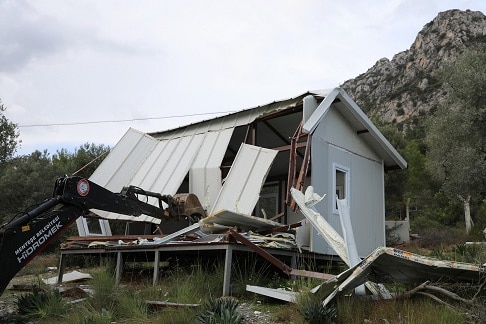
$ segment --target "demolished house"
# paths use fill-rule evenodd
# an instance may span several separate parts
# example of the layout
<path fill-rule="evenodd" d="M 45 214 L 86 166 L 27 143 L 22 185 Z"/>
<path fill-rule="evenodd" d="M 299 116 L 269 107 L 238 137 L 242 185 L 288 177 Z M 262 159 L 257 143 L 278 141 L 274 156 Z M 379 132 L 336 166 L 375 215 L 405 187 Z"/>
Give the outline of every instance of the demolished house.
<path fill-rule="evenodd" d="M 360 229 L 356 234 L 360 256 L 365 257 L 377 247 L 385 245 L 384 208 L 384 173 L 391 169 L 406 168 L 406 162 L 370 121 L 343 89 L 337 88 L 327 91 L 308 92 L 299 96 L 163 132 L 146 134 L 130 128 L 90 178 L 94 182 L 114 192 L 119 192 L 124 186 L 131 185 L 166 195 L 189 192 L 197 196 L 207 215 L 223 209 L 273 220 L 282 224 L 292 224 L 304 219 L 291 202 L 290 187 L 302 190 L 308 185 L 312 185 L 317 193 L 328 193 L 335 192 L 340 199 L 347 198 L 351 210 L 353 226 Z M 329 195 L 315 207 L 339 233 L 340 229 L 335 195 Z M 303 247 L 311 251 L 326 254 L 335 254 L 329 246 L 310 226 L 307 233 L 301 233 L 304 240 Z M 88 222 L 81 217 L 77 223 L 80 236 L 111 235 L 108 221 Z M 108 218 L 118 218 L 106 212 L 99 212 L 100 216 Z"/>
<path fill-rule="evenodd" d="M 174 196 L 191 194 L 196 212 L 178 221 L 152 218 L 148 216 L 130 217 L 97 210 L 92 211 L 102 218 L 78 218 L 77 223 L 79 237 L 72 239 L 62 248 L 61 263 L 66 255 L 81 253 L 117 253 L 117 280 L 122 270 L 123 254 L 140 251 L 131 242 L 144 235 L 148 235 L 143 242 L 145 249 L 154 249 L 154 284 L 158 277 L 158 264 L 162 251 L 215 249 L 215 241 L 219 242 L 218 248 L 225 250 L 227 262 L 231 263 L 231 243 L 216 234 L 236 226 L 240 231 L 261 232 L 297 224 L 294 237 L 269 240 L 253 235 L 251 241 L 273 249 L 272 254 L 289 257 L 295 265 L 295 253 L 311 253 L 314 257 L 339 255 L 303 215 L 291 195 L 291 187 L 302 191 L 311 185 L 317 193 L 329 193 L 315 207 L 331 226 L 342 235 L 336 199 L 346 199 L 352 216 L 353 227 L 360 230 L 355 233 L 359 256 L 364 258 L 378 247 L 385 246 L 385 217 L 384 174 L 388 170 L 406 168 L 406 162 L 343 89 L 335 88 L 329 90 L 308 92 L 291 99 L 283 100 L 170 130 L 147 134 L 130 128 L 89 179 L 112 192 L 118 192 L 128 185 L 136 186 L 148 191 Z M 109 220 L 128 220 L 125 236 L 112 237 Z M 180 244 L 181 236 L 196 232 L 197 241 L 192 241 L 190 246 Z M 224 292 L 228 293 L 229 282 L 225 282 Z M 59 280 L 64 269 L 61 264 Z"/>
<path fill-rule="evenodd" d="M 314 257 L 341 256 L 299 209 L 291 194 L 291 187 L 302 192 L 311 185 L 316 192 L 327 195 L 313 207 L 339 235 L 343 235 L 339 218 L 338 200 L 344 199 L 350 212 L 358 256 L 364 258 L 379 247 L 385 246 L 385 217 L 384 174 L 390 170 L 407 168 L 405 161 L 343 89 L 335 88 L 330 90 L 308 92 L 291 99 L 283 100 L 170 130 L 148 134 L 130 128 L 89 179 L 116 193 L 130 184 L 149 191 L 181 198 L 191 213 L 177 220 L 156 219 L 148 216 L 129 217 L 103 211 L 93 210 L 100 218 L 78 218 L 77 223 L 79 237 L 73 238 L 62 248 L 59 281 L 62 281 L 63 263 L 66 255 L 85 253 L 115 253 L 117 258 L 117 280 L 121 275 L 124 253 L 153 252 L 155 284 L 159 270 L 159 262 L 165 254 L 192 251 L 223 250 L 226 256 L 224 294 L 228 294 L 232 251 L 237 249 L 257 252 L 269 260 L 275 255 L 291 259 L 290 269 L 278 260 L 270 261 L 285 272 L 295 274 L 295 255 L 309 253 Z M 128 221 L 125 236 L 112 236 L 108 219 Z M 283 232 L 295 227 L 295 235 L 263 235 Z M 328 279 L 325 274 L 312 276 Z"/>

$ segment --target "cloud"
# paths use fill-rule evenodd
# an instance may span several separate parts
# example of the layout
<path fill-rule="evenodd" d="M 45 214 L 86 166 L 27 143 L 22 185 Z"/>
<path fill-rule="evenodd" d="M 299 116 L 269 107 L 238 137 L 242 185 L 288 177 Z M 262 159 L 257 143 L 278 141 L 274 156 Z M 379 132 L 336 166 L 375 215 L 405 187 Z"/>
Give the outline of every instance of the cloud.
<path fill-rule="evenodd" d="M 109 120 L 194 114 L 204 112 L 238 110 L 301 94 L 306 91 L 334 87 L 364 72 L 382 57 L 391 58 L 395 54 L 408 48 L 421 28 L 442 10 L 453 7 L 452 1 L 385 0 L 344 2 L 334 1 L 248 1 L 150 0 L 139 1 L 123 0 L 0 0 L 0 98 L 7 107 L 6 116 L 20 125 Z M 194 117 L 78 126 L 22 127 L 23 152 L 73 143 L 72 147 L 88 142 L 114 145 L 130 126 L 146 132 L 164 130 L 201 119 Z M 473 10 L 486 7 L 480 0 L 470 2 Z M 466 6 L 463 0 L 457 6 Z"/>
<path fill-rule="evenodd" d="M 0 57 L 0 72 L 14 72 L 22 68 L 32 60 L 38 59 L 61 50 L 66 46 L 68 42 L 62 28 L 59 28 L 55 20 L 47 19 L 47 17 L 40 15 L 27 3 L 23 1 L 0 1 L 0 41 L 1 46 Z"/>

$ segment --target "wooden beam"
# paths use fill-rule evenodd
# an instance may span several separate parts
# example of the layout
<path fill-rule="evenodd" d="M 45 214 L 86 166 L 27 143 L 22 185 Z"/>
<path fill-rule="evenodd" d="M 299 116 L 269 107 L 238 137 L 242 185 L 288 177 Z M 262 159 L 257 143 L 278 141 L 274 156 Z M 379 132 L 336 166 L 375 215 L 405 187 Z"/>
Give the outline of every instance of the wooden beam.
<path fill-rule="evenodd" d="M 295 188 L 298 190 L 302 190 L 303 186 L 304 186 L 305 178 L 307 175 L 308 167 L 310 163 L 310 157 L 311 141 L 312 137 L 308 135 L 306 148 L 303 161 L 301 165 L 301 167 L 297 181 L 295 184 Z M 292 199 L 290 206 L 290 207 L 294 212 L 296 209 L 296 203 L 294 199 Z"/>

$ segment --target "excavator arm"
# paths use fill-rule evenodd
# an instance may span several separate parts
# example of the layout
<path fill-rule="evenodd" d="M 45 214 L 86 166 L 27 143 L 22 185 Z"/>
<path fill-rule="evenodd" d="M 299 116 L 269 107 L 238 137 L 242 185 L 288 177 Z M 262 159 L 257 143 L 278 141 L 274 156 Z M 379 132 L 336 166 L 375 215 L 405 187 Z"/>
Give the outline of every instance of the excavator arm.
<path fill-rule="evenodd" d="M 142 214 L 160 218 L 168 216 L 173 205 L 173 199 L 169 196 L 164 196 L 157 193 L 147 192 L 137 187 L 130 186 L 125 188 L 119 193 L 114 193 L 86 179 L 79 177 L 66 177 L 57 179 L 55 184 L 52 197 L 4 225 L 0 227 L 0 296 L 12 278 L 50 243 L 71 225 L 78 217 L 88 214 L 90 209 L 98 209 L 126 215 L 138 216 Z M 158 206 L 147 203 L 149 197 L 154 197 L 158 202 Z M 145 201 L 138 200 L 140 196 L 147 196 Z M 168 207 L 164 210 L 162 202 L 168 203 Z"/>

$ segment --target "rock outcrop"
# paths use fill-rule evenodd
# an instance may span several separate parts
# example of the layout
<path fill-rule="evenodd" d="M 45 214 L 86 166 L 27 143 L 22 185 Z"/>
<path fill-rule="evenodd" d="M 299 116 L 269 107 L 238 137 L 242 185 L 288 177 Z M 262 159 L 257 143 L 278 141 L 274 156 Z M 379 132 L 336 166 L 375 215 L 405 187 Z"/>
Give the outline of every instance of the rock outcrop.
<path fill-rule="evenodd" d="M 395 123 L 402 128 L 412 127 L 416 124 L 433 109 L 442 103 L 447 97 L 447 93 L 441 83 L 436 76 L 439 69 L 443 66 L 452 62 L 467 49 L 486 51 L 486 16 L 478 11 L 471 11 L 451 10 L 439 13 L 435 19 L 424 26 L 409 49 L 395 55 L 392 59 L 382 58 L 366 72 L 353 79 L 346 81 L 341 85 L 368 115 L 376 114 L 385 121 Z"/>

